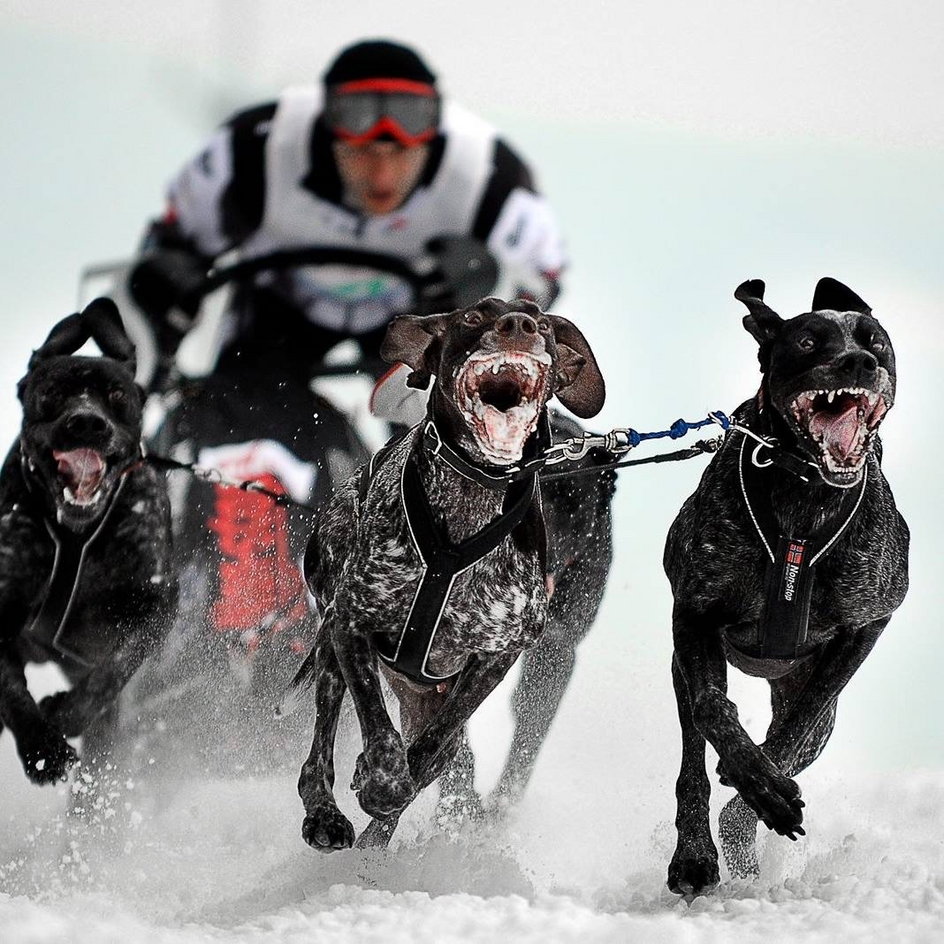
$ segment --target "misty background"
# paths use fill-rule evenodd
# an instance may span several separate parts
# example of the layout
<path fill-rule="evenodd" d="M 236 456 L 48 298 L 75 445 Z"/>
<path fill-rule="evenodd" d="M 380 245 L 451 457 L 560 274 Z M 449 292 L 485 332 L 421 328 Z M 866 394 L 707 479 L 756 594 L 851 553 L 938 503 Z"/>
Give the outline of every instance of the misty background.
<path fill-rule="evenodd" d="M 0 255 L 0 435 L 12 442 L 20 418 L 14 385 L 51 325 L 77 306 L 79 273 L 88 264 L 125 258 L 134 251 L 147 220 L 161 211 L 165 184 L 217 124 L 239 107 L 273 99 L 284 85 L 315 81 L 340 47 L 364 37 L 383 36 L 413 44 L 429 59 L 444 92 L 493 121 L 534 167 L 561 220 L 572 259 L 557 312 L 577 320 L 597 353 L 610 393 L 595 428 L 665 429 L 680 416 L 692 421 L 717 408 L 729 412 L 755 391 L 759 379 L 754 342 L 740 325 L 743 309 L 731 293 L 746 278 L 764 278 L 769 305 L 786 317 L 808 310 L 815 282 L 826 274 L 843 281 L 870 303 L 892 337 L 898 360 L 898 402 L 883 426 L 884 469 L 913 533 L 911 593 L 841 700 L 835 735 L 818 766 L 845 772 L 944 769 L 944 687 L 939 683 L 942 507 L 938 485 L 943 450 L 935 408 L 944 334 L 940 326 L 944 132 L 940 95 L 944 85 L 944 6 L 934 2 L 686 2 L 682 0 L 438 3 L 165 0 L 161 3 L 7 0 L 0 13 L 2 251 Z M 669 669 L 671 596 L 660 566 L 664 532 L 705 466 L 701 459 L 622 472 L 616 502 L 616 561 L 599 623 L 581 649 L 576 677 L 534 778 L 534 797 L 551 796 L 565 784 L 596 783 L 595 807 L 576 817 L 579 824 L 610 816 L 642 786 L 640 835 L 672 817 L 679 746 Z M 762 687 L 737 681 L 742 716 L 758 737 L 766 720 Z M 473 735 L 509 730 L 504 688 L 483 708 Z M 0 778 L 25 800 L 29 790 L 5 737 Z M 497 773 L 501 750 L 483 758 L 482 779 Z M 639 457 L 669 446 L 640 446 Z"/>

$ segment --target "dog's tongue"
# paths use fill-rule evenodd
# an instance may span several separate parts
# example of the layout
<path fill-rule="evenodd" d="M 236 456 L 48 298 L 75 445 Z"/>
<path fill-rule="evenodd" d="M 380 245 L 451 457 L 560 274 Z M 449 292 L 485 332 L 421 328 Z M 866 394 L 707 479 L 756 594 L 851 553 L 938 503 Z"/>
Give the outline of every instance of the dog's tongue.
<path fill-rule="evenodd" d="M 810 422 L 810 433 L 822 435 L 824 444 L 835 458 L 841 461 L 847 460 L 855 449 L 859 441 L 860 424 L 858 418 L 858 402 L 853 400 L 835 412 L 819 411 L 814 414 Z"/>
<path fill-rule="evenodd" d="M 64 451 L 53 450 L 53 456 L 58 464 L 58 473 L 68 484 L 77 501 L 86 501 L 93 496 L 104 474 L 105 464 L 99 453 L 89 448 L 82 448 L 74 450 Z"/>

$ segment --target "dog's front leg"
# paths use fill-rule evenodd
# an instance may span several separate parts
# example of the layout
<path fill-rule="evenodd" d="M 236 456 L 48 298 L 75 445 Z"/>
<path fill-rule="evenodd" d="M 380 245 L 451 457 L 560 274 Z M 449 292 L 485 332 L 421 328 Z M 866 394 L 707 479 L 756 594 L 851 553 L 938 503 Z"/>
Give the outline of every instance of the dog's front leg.
<path fill-rule="evenodd" d="M 44 716 L 70 737 L 81 735 L 92 722 L 110 709 L 125 686 L 147 657 L 154 652 L 169 628 L 169 620 L 166 608 L 160 615 L 149 620 L 147 616 L 124 620 L 117 630 L 119 642 L 109 659 L 95 666 L 69 690 L 44 697 L 40 703 L 40 708 Z"/>
<path fill-rule="evenodd" d="M 302 767 L 298 783 L 298 790 L 306 812 L 301 834 L 309 845 L 323 853 L 351 847 L 354 840 L 353 826 L 337 807 L 333 792 L 335 778 L 334 761 L 334 749 L 339 715 L 345 689 L 344 679 L 333 648 L 329 625 L 323 625 L 318 635 L 313 652 L 316 713 L 313 741 L 310 753 Z"/>
<path fill-rule="evenodd" d="M 479 654 L 471 656 L 452 687 L 442 708 L 425 726 L 411 743 L 408 751 L 409 769 L 419 789 L 423 789 L 439 777 L 458 750 L 462 729 L 476 709 L 503 679 L 519 655 L 518 650 L 494 655 Z"/>
<path fill-rule="evenodd" d="M 371 642 L 373 627 L 368 618 L 362 622 L 369 628 L 363 631 L 349 615 L 359 611 L 347 601 L 338 598 L 335 603 L 336 613 L 347 615 L 331 621 L 331 637 L 339 666 L 346 684 L 351 693 L 360 726 L 364 748 L 357 760 L 352 785 L 362 809 L 373 817 L 383 819 L 404 809 L 415 795 L 416 789 L 408 767 L 406 753 L 402 739 L 392 722 L 386 709 L 378 675 L 377 658 Z"/>
<path fill-rule="evenodd" d="M 44 784 L 66 779 L 68 770 L 77 762 L 78 756 L 59 729 L 45 718 L 28 690 L 23 661 L 15 652 L 8 641 L 0 645 L 0 719 L 9 729 L 16 742 L 17 750 L 27 777 L 34 783 Z"/>
<path fill-rule="evenodd" d="M 673 656 L 672 675 L 682 736 L 682 753 L 680 770 L 676 785 L 677 809 L 676 817 L 677 845 L 668 870 L 667 885 L 673 892 L 688 896 L 701 894 L 714 888 L 720 880 L 717 849 L 712 838 L 709 820 L 710 785 L 705 768 L 705 738 L 695 725 L 689 688 L 680 668 L 678 658 Z M 722 684 L 726 686 L 726 680 L 722 675 Z"/>
<path fill-rule="evenodd" d="M 832 730 L 838 696 L 871 651 L 891 617 L 883 617 L 860 628 L 844 630 L 826 645 L 802 689 L 777 713 L 762 749 L 775 765 L 790 776 L 794 776 L 812 763 L 824 748 Z"/>
<path fill-rule="evenodd" d="M 708 833 L 707 817 L 708 783 L 704 773 L 703 746 L 688 725 L 716 749 L 728 781 L 770 829 L 793 838 L 802 832 L 802 803 L 798 786 L 781 772 L 751 740 L 738 720 L 736 707 L 726 695 L 726 666 L 717 621 L 677 605 L 673 616 L 674 652 L 673 670 L 683 736 L 682 766 L 677 784 L 679 843 L 669 869 L 669 884 L 675 891 L 696 894 L 710 886 L 716 872 L 717 853 Z"/>

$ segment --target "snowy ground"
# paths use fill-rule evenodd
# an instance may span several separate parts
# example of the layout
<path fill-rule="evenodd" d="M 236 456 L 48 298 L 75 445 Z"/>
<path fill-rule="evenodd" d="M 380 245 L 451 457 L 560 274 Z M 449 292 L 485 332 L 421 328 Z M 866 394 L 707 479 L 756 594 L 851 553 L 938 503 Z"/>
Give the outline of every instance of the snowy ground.
<path fill-rule="evenodd" d="M 0 787 L 5 798 L 0 831 L 0 938 L 6 944 L 57 944 L 61 942 L 201 942 L 386 941 L 657 941 L 661 942 L 938 941 L 944 933 L 944 772 L 870 771 L 836 763 L 830 751 L 800 780 L 807 803 L 807 837 L 794 844 L 777 836 L 760 836 L 761 879 L 753 884 L 724 880 L 716 894 L 687 904 L 664 889 L 665 869 L 674 844 L 672 789 L 678 750 L 669 682 L 653 666 L 666 652 L 658 640 L 652 666 L 626 635 L 656 631 L 646 623 L 625 624 L 629 592 L 617 583 L 600 624 L 585 645 L 579 670 L 525 801 L 508 822 L 445 836 L 432 825 L 432 796 L 423 796 L 405 818 L 387 854 L 344 852 L 325 857 L 305 847 L 299 834 L 302 813 L 292 775 L 236 780 L 175 779 L 157 786 L 150 769 L 131 777 L 117 771 L 106 804 L 89 824 L 65 817 L 69 787 L 39 789 L 26 784 L 8 737 L 0 741 Z M 506 686 L 482 709 L 473 731 L 483 789 L 494 779 L 510 729 Z M 346 788 L 357 744 L 349 729 L 339 747 L 338 797 L 357 826 L 365 822 Z M 738 681 L 734 688 L 747 724 L 756 729 L 765 719 L 759 687 Z M 47 670 L 32 674 L 37 691 L 53 683 Z M 715 788 L 714 813 L 731 791 Z"/>
<path fill-rule="evenodd" d="M 299 837 L 300 810 L 291 779 L 190 785 L 161 808 L 150 810 L 130 788 L 112 801 L 120 816 L 131 808 L 130 824 L 105 831 L 68 823 L 60 813 L 65 790 L 27 797 L 9 789 L 0 858 L 0 938 L 8 944 L 40 942 L 197 942 L 386 941 L 628 941 L 938 941 L 944 930 L 944 776 L 866 777 L 830 772 L 803 778 L 809 803 L 809 836 L 796 845 L 771 836 L 762 846 L 762 880 L 753 884 L 724 883 L 717 894 L 688 905 L 666 891 L 662 880 L 673 839 L 668 820 L 646 819 L 662 803 L 669 784 L 628 778 L 621 783 L 585 783 L 576 771 L 564 769 L 552 790 L 545 779 L 507 826 L 448 840 L 431 832 L 424 816 L 412 817 L 387 855 L 346 852 L 325 858 L 305 848 Z M 3 760 L 10 765 L 8 741 Z"/>

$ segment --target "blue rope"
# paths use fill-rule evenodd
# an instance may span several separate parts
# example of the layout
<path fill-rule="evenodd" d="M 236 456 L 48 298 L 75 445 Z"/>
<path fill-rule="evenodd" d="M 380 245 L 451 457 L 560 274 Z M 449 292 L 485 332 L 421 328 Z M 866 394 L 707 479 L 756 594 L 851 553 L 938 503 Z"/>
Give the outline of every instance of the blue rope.
<path fill-rule="evenodd" d="M 720 411 L 713 411 L 706 419 L 691 423 L 681 419 L 676 420 L 669 429 L 655 432 L 640 433 L 631 428 L 626 431 L 629 447 L 634 448 L 645 440 L 664 438 L 678 439 L 686 435 L 689 431 L 699 429 L 709 425 L 719 425 L 725 432 L 730 427 L 731 421 L 727 415 Z"/>

